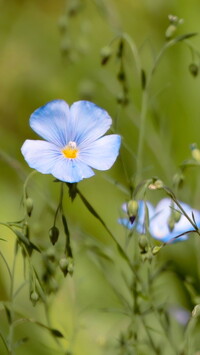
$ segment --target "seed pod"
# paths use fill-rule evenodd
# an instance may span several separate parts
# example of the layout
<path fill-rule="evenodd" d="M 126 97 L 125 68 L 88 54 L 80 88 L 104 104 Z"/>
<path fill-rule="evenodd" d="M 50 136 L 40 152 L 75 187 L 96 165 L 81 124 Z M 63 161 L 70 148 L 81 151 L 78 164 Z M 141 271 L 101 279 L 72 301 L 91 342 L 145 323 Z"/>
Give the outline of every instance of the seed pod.
<path fill-rule="evenodd" d="M 68 271 L 68 266 L 69 262 L 67 258 L 65 257 L 64 257 L 60 259 L 59 264 L 60 268 L 64 275 L 65 276 L 67 275 Z"/>
<path fill-rule="evenodd" d="M 69 259 L 68 266 L 68 271 L 71 276 L 73 275 L 74 269 L 74 263 L 72 258 L 67 258 Z"/>
<path fill-rule="evenodd" d="M 50 240 L 53 245 L 57 242 L 59 235 L 59 229 L 55 226 L 54 226 L 50 228 L 49 232 L 49 236 Z"/>
<path fill-rule="evenodd" d="M 191 63 L 189 66 L 189 70 L 192 76 L 196 77 L 197 76 L 199 71 L 199 67 L 194 63 Z"/>
<path fill-rule="evenodd" d="M 127 205 L 127 210 L 130 222 L 133 224 L 135 219 L 137 215 L 138 209 L 138 202 L 135 200 L 130 200 Z"/>
<path fill-rule="evenodd" d="M 168 41 L 169 40 L 174 37 L 175 33 L 177 29 L 177 26 L 173 24 L 170 24 L 167 29 L 165 33 L 165 37 Z"/>
<path fill-rule="evenodd" d="M 26 211 L 29 217 L 31 216 L 33 208 L 33 201 L 29 196 L 27 199 L 26 197 L 25 203 Z"/>
<path fill-rule="evenodd" d="M 107 63 L 111 56 L 112 52 L 110 46 L 105 46 L 107 47 L 103 47 L 101 50 L 101 64 L 104 65 Z"/>
<path fill-rule="evenodd" d="M 39 299 L 39 296 L 37 292 L 35 291 L 33 291 L 32 293 L 31 291 L 30 298 L 33 305 L 34 306 L 35 306 Z"/>
<path fill-rule="evenodd" d="M 148 240 L 146 236 L 147 235 L 142 234 L 139 236 L 138 243 L 141 250 L 141 253 L 145 253 L 148 245 Z"/>
<path fill-rule="evenodd" d="M 173 214 L 171 214 L 168 220 L 168 226 L 170 231 L 172 232 L 174 228 L 175 224 L 175 222 Z"/>
<path fill-rule="evenodd" d="M 175 223 L 178 223 L 179 222 L 182 215 L 181 212 L 180 212 L 176 210 L 174 212 L 174 219 Z"/>

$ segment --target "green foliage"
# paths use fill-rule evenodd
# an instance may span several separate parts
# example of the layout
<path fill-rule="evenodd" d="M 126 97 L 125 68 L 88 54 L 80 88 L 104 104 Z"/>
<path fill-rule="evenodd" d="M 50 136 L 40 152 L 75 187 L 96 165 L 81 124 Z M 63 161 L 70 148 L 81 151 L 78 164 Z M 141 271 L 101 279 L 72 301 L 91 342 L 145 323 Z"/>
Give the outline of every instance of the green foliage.
<path fill-rule="evenodd" d="M 199 17 L 200 4 L 196 3 L 192 6 L 185 0 L 180 3 L 157 1 L 68 0 L 64 1 L 4 1 L 1 5 L 1 65 L 0 69 L 1 83 L 0 109 L 1 113 L 0 152 L 1 165 L 0 188 L 1 203 L 0 212 L 0 306 L 1 314 L 0 337 L 0 353 L 13 355 L 38 354 L 46 355 L 61 354 L 116 354 L 120 355 L 139 354 L 163 354 L 196 355 L 200 352 L 199 332 L 200 276 L 199 253 L 199 230 L 193 214 L 189 216 L 181 209 L 191 225 L 190 238 L 187 242 L 170 244 L 156 242 L 147 234 L 138 235 L 135 230 L 124 230 L 117 223 L 122 203 L 126 201 L 129 207 L 129 218 L 135 218 L 136 206 L 129 203 L 142 199 L 155 203 L 162 197 L 167 195 L 174 201 L 175 207 L 172 211 L 171 228 L 177 223 L 176 209 L 181 199 L 199 210 L 199 167 L 200 163 L 199 140 L 200 125 L 199 116 L 199 62 L 200 58 Z M 51 177 L 30 174 L 20 153 L 20 148 L 24 140 L 33 136 L 28 126 L 28 118 L 34 109 L 55 98 L 61 98 L 70 103 L 79 99 L 91 100 L 107 110 L 113 118 L 112 130 L 122 135 L 123 141 L 120 158 L 110 172 L 98 173 L 92 178 L 77 184 L 62 184 Z M 181 324 L 177 315 L 185 311 L 190 315 L 186 324 Z M 145 226 L 150 226 L 147 207 Z M 172 13 L 180 15 L 184 22 L 176 16 L 167 16 Z"/>

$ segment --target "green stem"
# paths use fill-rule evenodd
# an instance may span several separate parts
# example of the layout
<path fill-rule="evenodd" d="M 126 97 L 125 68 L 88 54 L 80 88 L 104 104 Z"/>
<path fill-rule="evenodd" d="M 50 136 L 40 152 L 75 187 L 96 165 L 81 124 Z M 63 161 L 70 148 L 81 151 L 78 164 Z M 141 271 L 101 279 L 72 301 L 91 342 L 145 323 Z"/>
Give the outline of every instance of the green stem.
<path fill-rule="evenodd" d="M 147 112 L 148 100 L 148 96 L 147 89 L 145 89 L 143 90 L 142 99 L 142 103 L 140 121 L 139 138 L 138 145 L 137 156 L 137 160 L 136 167 L 137 165 L 136 172 L 136 183 L 137 185 L 140 181 L 142 177 L 143 161 L 144 142 L 145 138 L 145 132 L 146 120 Z"/>
<path fill-rule="evenodd" d="M 10 355 L 14 355 L 15 354 L 14 347 L 13 339 L 14 335 L 14 328 L 13 324 L 14 320 L 14 307 L 13 303 L 14 299 L 14 279 L 16 263 L 16 258 L 17 254 L 16 249 L 16 244 L 15 246 L 14 253 L 14 257 L 13 262 L 11 275 L 12 275 L 11 279 L 10 288 L 10 322 L 8 338 L 8 343 L 9 353 Z"/>
<path fill-rule="evenodd" d="M 140 77 L 142 69 L 141 68 L 141 63 L 140 58 L 137 47 L 133 40 L 132 39 L 127 33 L 123 33 L 122 36 L 122 38 L 124 38 L 128 44 L 131 50 L 135 63 L 136 67 L 139 77 Z"/>
<path fill-rule="evenodd" d="M 62 181 L 60 187 L 60 192 L 59 203 L 55 213 L 54 220 L 54 226 L 55 226 L 58 213 L 60 211 L 62 212 L 63 194 L 63 185 L 64 185 Z"/>
<path fill-rule="evenodd" d="M 23 190 L 23 195 L 24 201 L 27 197 L 27 186 L 29 182 L 29 181 L 32 177 L 33 176 L 38 172 L 35 170 L 33 170 L 27 177 L 24 183 Z"/>
<path fill-rule="evenodd" d="M 148 325 L 146 325 L 145 321 L 143 316 L 141 316 L 141 321 L 144 327 L 148 338 L 151 346 L 154 351 L 154 354 L 160 355 L 160 352 L 159 347 L 158 349 L 156 345 L 155 345 L 150 332 L 148 328 Z"/>
<path fill-rule="evenodd" d="M 107 226 L 103 220 L 84 196 L 77 187 L 76 190 L 76 191 L 79 196 L 86 207 L 93 215 L 93 216 L 97 218 L 107 232 L 110 236 L 116 245 L 119 252 L 123 258 L 124 258 L 131 269 L 131 270 L 135 272 L 135 270 L 129 258 L 113 234 Z"/>

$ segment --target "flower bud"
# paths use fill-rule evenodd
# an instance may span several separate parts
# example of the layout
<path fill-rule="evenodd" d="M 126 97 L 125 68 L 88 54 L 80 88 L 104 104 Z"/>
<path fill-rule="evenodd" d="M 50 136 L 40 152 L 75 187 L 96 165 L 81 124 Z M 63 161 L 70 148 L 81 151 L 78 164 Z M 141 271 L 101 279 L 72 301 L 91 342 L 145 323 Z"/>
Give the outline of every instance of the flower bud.
<path fill-rule="evenodd" d="M 80 8 L 81 3 L 80 2 L 79 0 L 75 0 L 69 4 L 68 9 L 68 14 L 69 16 L 73 16 L 76 15 Z"/>
<path fill-rule="evenodd" d="M 165 33 L 165 37 L 168 41 L 169 40 L 174 37 L 175 33 L 177 29 L 177 26 L 173 24 L 170 24 L 167 29 Z"/>
<path fill-rule="evenodd" d="M 195 306 L 192 312 L 192 317 L 195 318 L 199 318 L 200 314 L 200 304 L 199 304 Z"/>
<path fill-rule="evenodd" d="M 107 63 L 111 56 L 112 52 L 110 46 L 105 46 L 107 47 L 103 47 L 101 50 L 101 64 L 104 65 Z"/>
<path fill-rule="evenodd" d="M 153 190 L 162 189 L 164 185 L 164 183 L 159 179 L 156 180 L 150 184 L 149 184 L 148 188 L 151 190 Z"/>
<path fill-rule="evenodd" d="M 175 223 L 178 223 L 179 222 L 182 215 L 181 212 L 180 212 L 176 210 L 175 210 L 173 214 Z"/>
<path fill-rule="evenodd" d="M 72 276 L 74 271 L 74 266 L 73 259 L 72 258 L 68 258 L 71 260 L 69 260 L 68 269 L 69 274 Z"/>
<path fill-rule="evenodd" d="M 53 245 L 57 242 L 59 235 L 59 229 L 55 226 L 54 226 L 50 228 L 49 232 L 49 236 L 50 240 Z"/>
<path fill-rule="evenodd" d="M 161 246 L 157 246 L 153 247 L 152 252 L 153 255 L 159 254 L 158 253 L 162 247 L 162 244 Z"/>
<path fill-rule="evenodd" d="M 30 217 L 33 209 L 33 201 L 29 196 L 27 199 L 26 197 L 25 203 L 26 211 L 29 217 Z"/>
<path fill-rule="evenodd" d="M 135 200 L 130 200 L 127 205 L 127 211 L 129 218 L 130 222 L 133 224 L 135 219 L 137 215 L 138 209 L 138 202 Z"/>
<path fill-rule="evenodd" d="M 171 214 L 168 220 L 168 226 L 170 231 L 172 232 L 174 228 L 175 224 L 175 222 L 173 214 Z"/>
<path fill-rule="evenodd" d="M 141 254 L 143 262 L 148 261 L 150 264 L 152 262 L 153 256 L 151 251 L 150 249 L 147 253 L 143 253 Z"/>
<path fill-rule="evenodd" d="M 192 150 L 192 156 L 194 159 L 195 160 L 198 162 L 200 162 L 200 150 L 197 148 L 193 149 Z"/>
<path fill-rule="evenodd" d="M 64 275 L 65 276 L 66 276 L 68 272 L 68 268 L 69 260 L 65 257 L 64 257 L 60 259 L 59 264 L 60 268 Z"/>
<path fill-rule="evenodd" d="M 177 187 L 181 187 L 183 185 L 184 179 L 184 175 L 181 173 L 176 173 L 173 177 L 173 185 Z"/>
<path fill-rule="evenodd" d="M 195 63 L 191 63 L 189 66 L 189 70 L 192 76 L 196 77 L 198 74 L 199 68 Z"/>
<path fill-rule="evenodd" d="M 123 82 L 124 80 L 125 82 L 126 76 L 125 72 L 122 68 L 118 73 L 117 77 L 119 81 Z"/>
<path fill-rule="evenodd" d="M 50 292 L 56 293 L 58 290 L 59 289 L 57 281 L 53 278 L 50 278 L 49 283 L 49 288 Z"/>
<path fill-rule="evenodd" d="M 62 41 L 61 46 L 61 51 L 63 55 L 68 55 L 72 48 L 71 43 L 69 39 L 64 39 L 66 40 Z"/>
<path fill-rule="evenodd" d="M 141 248 L 141 253 L 145 253 L 148 245 L 148 240 L 146 236 L 147 235 L 141 234 L 139 237 L 138 242 L 140 250 Z"/>
<path fill-rule="evenodd" d="M 64 33 L 66 30 L 68 25 L 67 20 L 67 16 L 61 16 L 58 21 L 58 27 L 61 33 Z"/>
<path fill-rule="evenodd" d="M 55 251 L 53 247 L 51 247 L 47 249 L 46 254 L 47 258 L 51 261 L 54 262 L 55 260 Z"/>
<path fill-rule="evenodd" d="M 33 305 L 34 306 L 35 306 L 39 299 L 39 296 L 37 292 L 35 291 L 33 291 L 32 293 L 31 291 L 30 298 Z"/>

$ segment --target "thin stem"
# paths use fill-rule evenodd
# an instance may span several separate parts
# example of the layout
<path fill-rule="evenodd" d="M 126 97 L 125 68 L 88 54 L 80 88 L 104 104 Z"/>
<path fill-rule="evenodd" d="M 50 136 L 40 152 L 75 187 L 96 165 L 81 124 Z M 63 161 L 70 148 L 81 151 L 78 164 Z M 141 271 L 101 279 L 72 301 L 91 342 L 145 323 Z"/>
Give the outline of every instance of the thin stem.
<path fill-rule="evenodd" d="M 15 243 L 14 256 L 13 263 L 12 267 L 10 289 L 10 324 L 9 328 L 8 341 L 9 353 L 10 355 L 14 355 L 15 354 L 14 347 L 13 339 L 14 333 L 14 328 L 13 324 L 14 320 L 14 307 L 13 303 L 14 299 L 14 280 L 16 263 L 16 259 L 17 253 L 16 249 L 16 245 Z"/>
<path fill-rule="evenodd" d="M 9 266 L 4 256 L 0 250 L 0 255 L 2 258 L 4 262 L 8 272 L 10 279 L 11 281 L 12 279 L 12 274 Z"/>
<path fill-rule="evenodd" d="M 133 40 L 132 39 L 127 33 L 123 33 L 122 36 L 122 38 L 124 38 L 128 44 L 130 48 L 133 55 L 133 56 L 135 63 L 137 71 L 139 76 L 141 75 L 141 63 L 140 58 L 137 47 Z"/>
<path fill-rule="evenodd" d="M 61 182 L 60 188 L 60 192 L 59 203 L 55 213 L 54 220 L 54 225 L 55 227 L 57 216 L 59 211 L 62 211 L 63 193 L 63 183 Z"/>
<path fill-rule="evenodd" d="M 136 185 L 140 181 L 142 177 L 143 161 L 143 156 L 144 144 L 145 134 L 146 118 L 147 114 L 148 98 L 148 94 L 146 89 L 143 90 L 142 99 L 142 103 L 140 120 L 139 139 L 138 143 L 137 158 L 136 178 Z"/>
<path fill-rule="evenodd" d="M 23 190 L 23 195 L 24 201 L 27 197 L 27 186 L 29 182 L 29 181 L 32 177 L 33 176 L 38 172 L 35 170 L 33 170 L 27 177 L 24 183 Z"/>
<path fill-rule="evenodd" d="M 107 232 L 110 236 L 116 245 L 119 252 L 126 261 L 129 266 L 131 269 L 131 270 L 135 272 L 135 270 L 129 258 L 117 240 L 113 234 L 107 226 L 103 220 L 99 215 L 94 209 L 88 201 L 83 195 L 77 187 L 76 190 L 76 191 L 79 196 L 84 204 L 87 208 L 93 215 L 93 216 L 97 218 Z"/>
<path fill-rule="evenodd" d="M 141 316 L 141 321 L 144 327 L 148 338 L 152 348 L 154 350 L 155 354 L 160 355 L 160 352 L 159 347 L 158 349 L 156 345 L 155 345 L 149 330 L 147 325 L 146 324 L 143 316 Z"/>

